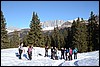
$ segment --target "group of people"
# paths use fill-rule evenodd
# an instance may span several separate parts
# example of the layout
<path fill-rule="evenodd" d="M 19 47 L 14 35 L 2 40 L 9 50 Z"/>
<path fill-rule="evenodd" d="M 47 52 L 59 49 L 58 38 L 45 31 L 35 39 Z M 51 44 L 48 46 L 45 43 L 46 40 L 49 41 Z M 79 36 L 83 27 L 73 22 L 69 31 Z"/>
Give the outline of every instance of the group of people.
<path fill-rule="evenodd" d="M 78 49 L 77 48 L 71 49 L 72 48 L 65 49 L 67 48 L 61 48 L 61 59 L 70 60 L 72 60 L 72 55 L 74 55 L 74 59 L 77 59 L 77 55 Z M 58 59 L 57 52 L 57 48 L 55 47 L 51 47 L 51 59 L 54 59 L 52 60 L 56 59 L 57 60 Z M 45 57 L 48 57 L 48 46 L 46 46 L 45 49 Z"/>
<path fill-rule="evenodd" d="M 71 49 L 72 48 L 67 49 L 65 48 L 61 48 L 61 59 L 70 60 L 72 60 L 72 55 L 74 55 L 74 59 L 77 59 L 77 55 L 78 49 L 77 48 Z"/>
<path fill-rule="evenodd" d="M 56 47 L 51 47 L 51 59 L 54 59 L 52 60 L 57 59 L 57 51 Z M 48 57 L 48 46 L 45 46 L 45 57 Z"/>
<path fill-rule="evenodd" d="M 19 52 L 19 59 L 22 59 L 21 54 L 22 56 L 23 51 L 24 53 L 25 51 L 23 47 L 23 43 L 21 43 L 18 48 Z M 33 46 L 29 46 L 27 51 L 29 59 L 30 61 L 32 58 L 32 52 Z"/>
<path fill-rule="evenodd" d="M 51 59 L 55 60 L 56 59 L 57 60 L 58 59 L 57 54 L 57 48 L 55 47 L 51 47 Z"/>
<path fill-rule="evenodd" d="M 74 59 L 77 59 L 77 55 L 78 49 L 77 48 L 71 49 L 72 48 L 65 49 L 67 48 L 61 48 L 61 59 L 70 60 L 72 60 L 72 56 L 74 53 Z M 58 60 L 57 52 L 57 48 L 55 47 L 51 47 L 51 59 L 56 60 Z M 23 51 L 24 53 L 25 51 L 23 47 L 23 43 L 22 42 L 19 46 L 19 59 L 22 59 L 21 54 L 22 56 Z M 34 49 L 33 46 L 29 46 L 27 51 L 29 59 L 30 60 L 32 60 L 32 49 Z M 45 46 L 45 57 L 48 57 L 48 51 L 49 47 L 47 46 Z"/>

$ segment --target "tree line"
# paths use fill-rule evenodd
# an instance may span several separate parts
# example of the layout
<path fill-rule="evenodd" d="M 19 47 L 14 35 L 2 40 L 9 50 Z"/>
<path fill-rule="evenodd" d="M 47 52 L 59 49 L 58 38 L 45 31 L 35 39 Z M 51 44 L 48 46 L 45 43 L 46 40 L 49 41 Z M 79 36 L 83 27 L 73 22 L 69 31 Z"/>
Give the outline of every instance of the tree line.
<path fill-rule="evenodd" d="M 30 22 L 30 30 L 27 35 L 26 35 L 22 38 L 19 37 L 18 32 L 19 31 L 14 31 L 14 35 L 13 33 L 12 37 L 8 37 L 6 27 L 5 19 L 2 10 L 1 12 L 1 49 L 8 48 L 13 48 L 18 47 L 18 46 L 22 41 L 24 44 L 24 46 L 34 45 L 32 46 L 37 47 L 44 47 L 48 45 L 50 47 L 54 46 L 58 48 L 59 49 L 61 49 L 63 47 L 69 48 L 69 47 L 73 49 L 74 47 L 78 48 L 79 52 L 83 52 L 92 51 L 99 50 L 99 26 L 98 22 L 96 18 L 97 18 L 97 15 L 93 14 L 93 13 L 91 10 L 90 16 L 88 20 L 88 23 L 85 23 L 85 21 L 82 17 L 80 20 L 79 16 L 77 20 L 73 20 L 72 26 L 67 28 L 60 29 L 58 26 L 54 27 L 54 30 L 50 32 L 51 31 L 49 31 L 45 33 L 42 30 L 39 17 L 38 17 L 37 13 L 33 12 L 32 16 L 32 20 Z"/>

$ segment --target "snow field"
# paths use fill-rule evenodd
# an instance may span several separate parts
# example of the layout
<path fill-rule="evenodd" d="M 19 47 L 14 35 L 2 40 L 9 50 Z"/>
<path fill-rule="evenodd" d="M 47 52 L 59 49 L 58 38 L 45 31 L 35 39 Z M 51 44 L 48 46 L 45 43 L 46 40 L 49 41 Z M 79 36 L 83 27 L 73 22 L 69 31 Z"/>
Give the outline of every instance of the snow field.
<path fill-rule="evenodd" d="M 48 57 L 44 57 L 45 55 L 45 48 L 36 47 L 32 47 L 34 48 L 32 51 L 32 60 L 28 60 L 28 58 L 27 49 L 29 48 L 25 47 L 24 48 L 25 52 L 24 50 L 22 54 L 22 59 L 19 59 L 17 55 L 18 55 L 18 48 L 13 48 L 5 49 L 1 49 L 1 66 L 99 66 L 99 51 L 96 51 L 84 53 L 78 53 L 77 56 L 78 56 L 77 59 L 74 59 L 70 61 L 66 61 L 63 59 L 56 60 L 52 60 L 50 56 L 51 56 L 51 49 L 48 50 L 48 54 L 49 56 Z M 57 55 L 60 59 L 61 53 L 60 51 L 57 51 Z M 72 56 L 73 58 L 75 57 L 73 56 Z"/>

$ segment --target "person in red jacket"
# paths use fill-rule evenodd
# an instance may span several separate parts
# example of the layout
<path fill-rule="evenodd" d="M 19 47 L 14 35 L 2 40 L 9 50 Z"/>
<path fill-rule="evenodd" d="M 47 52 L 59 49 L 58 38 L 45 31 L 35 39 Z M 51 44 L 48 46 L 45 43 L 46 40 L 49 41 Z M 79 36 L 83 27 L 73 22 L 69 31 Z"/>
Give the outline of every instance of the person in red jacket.
<path fill-rule="evenodd" d="M 71 48 L 69 48 L 69 60 L 72 60 L 72 54 L 73 52 Z"/>

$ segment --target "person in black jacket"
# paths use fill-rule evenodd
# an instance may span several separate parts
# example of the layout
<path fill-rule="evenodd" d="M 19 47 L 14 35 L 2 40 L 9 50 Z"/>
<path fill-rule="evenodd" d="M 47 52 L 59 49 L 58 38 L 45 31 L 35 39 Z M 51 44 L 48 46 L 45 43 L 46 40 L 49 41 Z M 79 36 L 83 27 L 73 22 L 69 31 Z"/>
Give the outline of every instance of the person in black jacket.
<path fill-rule="evenodd" d="M 64 59 L 64 48 L 61 48 L 61 59 Z"/>
<path fill-rule="evenodd" d="M 53 47 L 51 47 L 51 59 L 53 59 Z"/>
<path fill-rule="evenodd" d="M 21 57 L 23 50 L 23 43 L 21 43 L 18 48 L 19 48 L 19 59 L 23 59 Z"/>
<path fill-rule="evenodd" d="M 55 60 L 58 60 L 57 52 L 57 48 L 55 46 L 54 50 L 54 54 Z"/>
<path fill-rule="evenodd" d="M 48 46 L 46 46 L 45 49 L 45 58 L 47 56 L 48 58 Z"/>

